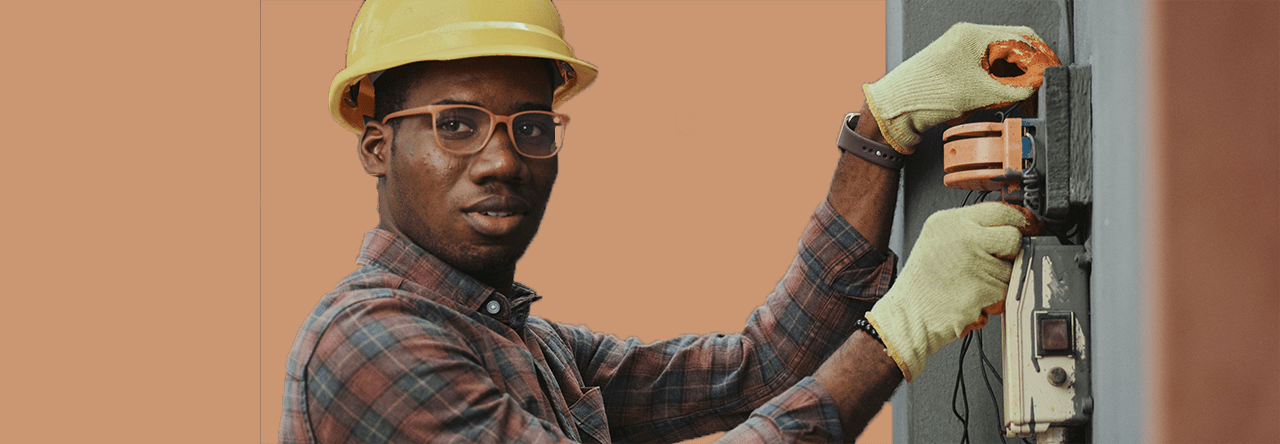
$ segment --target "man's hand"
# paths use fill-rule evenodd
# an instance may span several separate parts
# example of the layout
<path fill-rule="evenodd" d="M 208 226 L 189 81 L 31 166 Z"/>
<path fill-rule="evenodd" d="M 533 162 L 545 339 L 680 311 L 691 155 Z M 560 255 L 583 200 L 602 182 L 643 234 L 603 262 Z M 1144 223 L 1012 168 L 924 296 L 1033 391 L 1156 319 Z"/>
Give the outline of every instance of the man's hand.
<path fill-rule="evenodd" d="M 927 220 L 900 277 L 889 291 L 866 316 L 880 335 L 890 355 L 909 383 L 923 369 L 927 357 L 964 334 L 967 327 L 979 319 L 983 309 L 1003 299 L 1006 294 L 1012 266 L 1006 258 L 1015 257 L 1020 248 L 1021 233 L 1018 229 L 1030 223 L 1025 215 L 1013 207 L 1002 203 L 986 203 L 972 206 L 941 211 L 934 214 Z"/>
<path fill-rule="evenodd" d="M 1043 72 L 1046 67 L 1062 64 L 1056 56 L 1031 28 L 958 23 L 931 44 L 901 64 L 877 82 L 863 86 L 865 96 L 877 123 L 890 145 L 903 154 L 912 154 L 922 132 L 940 123 L 961 118 L 965 113 L 982 108 L 992 109 L 1009 106 L 1030 96 L 1043 82 Z"/>

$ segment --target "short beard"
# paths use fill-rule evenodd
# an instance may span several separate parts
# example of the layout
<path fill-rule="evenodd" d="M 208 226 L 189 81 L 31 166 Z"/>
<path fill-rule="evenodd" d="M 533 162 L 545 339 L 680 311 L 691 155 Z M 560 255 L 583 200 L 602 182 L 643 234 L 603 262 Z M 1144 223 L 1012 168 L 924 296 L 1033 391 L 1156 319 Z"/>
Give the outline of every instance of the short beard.
<path fill-rule="evenodd" d="M 527 221 L 533 223 L 532 231 L 527 239 L 501 246 L 486 246 L 472 247 L 461 245 L 447 236 L 442 236 L 426 224 L 417 224 L 397 227 L 403 237 L 440 261 L 482 283 L 501 282 L 506 279 L 514 278 L 517 263 L 521 259 L 536 236 L 545 212 L 545 206 L 532 212 L 527 216 L 536 219 Z M 511 290 L 508 288 L 494 288 L 505 295 Z"/>
<path fill-rule="evenodd" d="M 427 237 L 420 242 L 414 241 L 422 248 L 451 267 L 477 280 L 484 282 L 500 278 L 509 274 L 513 277 L 518 262 L 524 255 L 532 241 L 523 243 L 516 248 L 505 249 L 493 254 L 484 254 L 477 250 L 461 248 L 445 239 L 428 232 Z M 496 288 L 500 292 L 507 293 L 509 289 Z"/>

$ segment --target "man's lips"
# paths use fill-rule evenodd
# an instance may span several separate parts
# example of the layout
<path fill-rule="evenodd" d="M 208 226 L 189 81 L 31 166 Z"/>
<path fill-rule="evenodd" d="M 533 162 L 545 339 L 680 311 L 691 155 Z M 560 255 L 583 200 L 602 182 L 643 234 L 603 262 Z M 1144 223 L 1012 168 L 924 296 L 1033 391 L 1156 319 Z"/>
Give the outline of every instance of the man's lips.
<path fill-rule="evenodd" d="M 532 207 L 527 200 L 517 196 L 491 196 L 474 203 L 466 207 L 462 208 L 462 212 L 491 213 L 527 214 Z"/>
<path fill-rule="evenodd" d="M 490 196 L 461 209 L 464 216 L 473 229 L 483 235 L 491 237 L 497 237 L 509 235 L 515 232 L 532 207 L 526 200 L 517 196 Z"/>

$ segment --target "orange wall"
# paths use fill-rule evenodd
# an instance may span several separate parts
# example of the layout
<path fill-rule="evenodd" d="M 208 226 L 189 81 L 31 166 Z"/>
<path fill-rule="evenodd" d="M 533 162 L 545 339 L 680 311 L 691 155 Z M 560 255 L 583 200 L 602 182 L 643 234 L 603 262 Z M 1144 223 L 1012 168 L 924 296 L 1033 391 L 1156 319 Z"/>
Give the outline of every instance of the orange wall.
<path fill-rule="evenodd" d="M 1280 171 L 1280 9 L 1280 1 L 1153 1 L 1148 3 L 1152 26 L 1152 143 L 1148 146 L 1151 191 L 1150 212 L 1148 305 L 1151 316 L 1151 442 L 1280 442 Z"/>
<path fill-rule="evenodd" d="M 275 442 L 285 355 L 297 328 L 318 297 L 352 268 L 362 233 L 374 224 L 373 180 L 361 173 L 353 152 L 354 138 L 331 121 L 324 108 L 328 82 L 342 66 L 345 39 L 359 1 L 127 0 L 116 2 L 20 2 L 6 6 L 6 71 L 4 197 L 2 274 L 5 285 L 4 364 L 3 442 Z M 648 339 L 737 328 L 784 272 L 808 214 L 822 199 L 837 157 L 833 144 L 838 120 L 861 103 L 860 85 L 884 73 L 883 2 L 657 1 L 616 2 L 559 0 L 569 39 L 581 57 L 602 67 L 601 80 L 562 109 L 574 117 L 549 215 L 517 276 L 548 296 L 533 309 L 547 318 Z M 666 130 L 638 132 L 636 122 L 661 118 Z M 882 417 L 872 440 L 888 441 L 887 414 Z"/>

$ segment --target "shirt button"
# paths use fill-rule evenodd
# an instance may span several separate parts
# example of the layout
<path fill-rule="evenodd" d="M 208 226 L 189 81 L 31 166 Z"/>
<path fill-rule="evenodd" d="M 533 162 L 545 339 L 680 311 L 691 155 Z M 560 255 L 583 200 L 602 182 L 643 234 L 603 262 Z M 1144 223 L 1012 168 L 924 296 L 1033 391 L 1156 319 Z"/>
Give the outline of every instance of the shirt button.
<path fill-rule="evenodd" d="M 501 308 L 501 304 L 495 300 L 491 300 L 486 303 L 485 308 L 488 313 L 492 315 L 498 314 Z"/>

